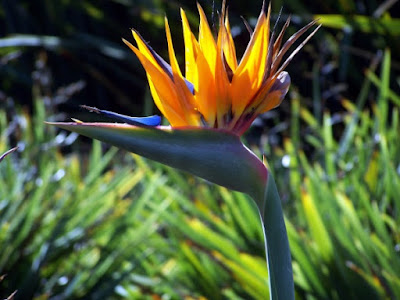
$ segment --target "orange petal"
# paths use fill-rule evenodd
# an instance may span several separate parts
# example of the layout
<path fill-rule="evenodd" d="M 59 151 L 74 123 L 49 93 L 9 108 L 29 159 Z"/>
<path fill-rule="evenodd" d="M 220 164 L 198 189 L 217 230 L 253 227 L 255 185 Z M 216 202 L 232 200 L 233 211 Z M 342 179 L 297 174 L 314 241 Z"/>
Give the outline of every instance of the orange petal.
<path fill-rule="evenodd" d="M 291 82 L 289 74 L 287 72 L 283 71 L 273 78 L 270 78 L 257 94 L 251 104 L 245 110 L 244 114 L 252 112 L 256 115 L 264 113 L 280 105 L 282 101 L 287 93 Z"/>
<path fill-rule="evenodd" d="M 137 44 L 137 46 L 141 53 L 152 63 L 161 71 L 162 71 L 162 68 L 153 55 L 149 49 L 148 46 L 141 36 L 134 30 L 132 30 L 132 34 Z M 133 51 L 135 51 L 131 48 L 133 47 L 133 45 L 126 41 L 124 41 L 131 49 Z"/>
<path fill-rule="evenodd" d="M 215 40 L 208 23 L 204 12 L 200 5 L 201 4 L 197 4 L 200 16 L 199 35 L 199 44 L 200 48 L 204 55 L 209 65 L 212 72 L 214 72 L 216 63 L 217 51 Z"/>
<path fill-rule="evenodd" d="M 172 110 L 184 118 L 185 114 L 184 108 L 175 90 L 175 85 L 167 74 L 158 68 L 158 64 L 151 61 L 142 53 L 135 47 L 131 44 L 131 48 L 137 56 L 140 61 L 145 69 L 149 79 L 149 83 L 158 83 L 151 89 L 154 100 L 157 106 L 161 111 L 167 118 L 171 123 L 171 121 L 168 117 L 168 113 L 165 107 L 169 107 L 168 110 Z"/>
<path fill-rule="evenodd" d="M 259 114 L 264 113 L 280 105 L 288 91 L 291 82 L 289 74 L 284 71 L 279 74 L 268 92 L 265 99 L 259 99 L 261 100 L 257 110 Z"/>
<path fill-rule="evenodd" d="M 184 120 L 180 114 L 176 112 L 176 110 L 172 107 L 165 101 L 163 101 L 160 97 L 158 92 L 153 82 L 153 81 L 149 75 L 147 75 L 150 89 L 153 99 L 156 105 L 162 114 L 166 117 L 169 122 L 171 126 L 176 127 L 186 126 L 189 125 L 186 120 Z"/>
<path fill-rule="evenodd" d="M 237 72 L 240 74 L 242 70 L 247 69 L 251 69 L 259 59 L 266 59 L 266 53 L 268 46 L 269 31 L 270 13 L 270 7 L 266 16 L 264 11 L 262 11 L 259 17 L 254 31 L 251 37 L 250 41 L 240 62 L 238 68 Z M 256 69 L 258 72 L 264 66 L 260 65 Z M 262 79 L 262 75 L 258 77 Z M 259 56 L 264 53 L 265 55 Z"/>
<path fill-rule="evenodd" d="M 182 77 L 181 71 L 177 61 L 173 46 L 171 34 L 167 18 L 165 16 L 165 28 L 168 46 L 168 50 L 171 68 L 172 68 L 172 72 L 181 76 Z"/>
<path fill-rule="evenodd" d="M 223 21 L 224 18 L 225 8 L 223 4 L 220 20 L 220 24 L 218 36 L 217 46 L 218 54 L 216 58 L 215 74 L 216 102 L 217 115 L 218 127 L 223 127 L 230 122 L 231 101 L 229 92 L 230 82 L 228 76 L 229 71 L 232 74 L 230 67 L 226 65 L 226 58 L 224 55 L 223 45 L 225 41 L 224 36 L 226 32 Z"/>
<path fill-rule="evenodd" d="M 202 52 L 200 51 L 197 56 L 196 63 L 198 70 L 198 81 L 194 86 L 198 85 L 198 89 L 195 94 L 196 102 L 199 111 L 202 115 L 207 123 L 212 127 L 214 127 L 216 116 L 216 94 L 215 83 L 213 78 L 213 74 L 207 61 Z"/>
<path fill-rule="evenodd" d="M 249 102 L 254 96 L 262 84 L 264 75 L 268 49 L 269 27 L 269 18 L 270 14 L 266 17 L 264 12 L 262 12 L 258 20 L 257 24 L 245 53 L 239 65 L 234 74 L 232 81 L 232 92 L 233 112 L 236 119 L 237 119 Z"/>
<path fill-rule="evenodd" d="M 286 72 L 282 72 L 273 78 L 269 78 L 267 82 L 263 86 L 257 93 L 254 97 L 251 102 L 246 108 L 240 117 L 231 124 L 230 129 L 240 135 L 244 133 L 254 120 L 257 116 L 270 110 L 276 107 L 281 103 L 289 88 L 290 84 L 290 75 Z"/>
<path fill-rule="evenodd" d="M 185 75 L 186 79 L 194 84 L 198 82 L 198 75 L 196 62 L 197 54 L 199 50 L 199 46 L 193 34 L 190 29 L 190 28 L 185 12 L 181 8 L 181 14 L 183 30 L 185 49 Z M 195 89 L 198 89 L 198 86 L 195 85 Z"/>
<path fill-rule="evenodd" d="M 237 60 L 235 47 L 231 33 L 231 30 L 228 17 L 228 11 L 226 11 L 225 22 L 224 26 L 223 39 L 222 46 L 223 44 L 223 50 L 228 64 L 232 71 L 235 71 L 237 67 Z"/>
<path fill-rule="evenodd" d="M 183 78 L 177 61 L 174 50 L 169 25 L 167 20 L 165 17 L 165 27 L 167 39 L 170 62 L 174 81 L 177 95 L 179 98 L 183 107 L 186 116 L 186 120 L 193 126 L 198 125 L 200 120 L 198 114 L 195 110 L 194 99 L 193 95 L 188 88 Z"/>

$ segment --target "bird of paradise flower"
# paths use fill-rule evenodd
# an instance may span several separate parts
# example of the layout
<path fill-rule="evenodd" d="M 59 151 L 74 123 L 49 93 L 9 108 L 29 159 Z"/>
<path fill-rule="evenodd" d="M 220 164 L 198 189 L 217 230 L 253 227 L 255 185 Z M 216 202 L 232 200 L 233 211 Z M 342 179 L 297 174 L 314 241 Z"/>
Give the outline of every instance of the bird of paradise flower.
<path fill-rule="evenodd" d="M 290 83 L 290 75 L 284 70 L 293 58 L 321 26 L 313 30 L 284 61 L 284 56 L 292 45 L 309 29 L 315 25 L 315 20 L 305 26 L 283 43 L 283 36 L 290 23 L 290 17 L 284 24 L 279 34 L 270 29 L 271 6 L 266 13 L 264 4 L 249 42 L 240 62 L 238 63 L 225 2 L 223 1 L 219 22 L 219 29 L 216 38 L 212 33 L 203 10 L 198 3 L 200 21 L 198 39 L 192 33 L 185 12 L 181 10 L 185 48 L 185 77 L 181 72 L 175 54 L 168 22 L 165 18 L 165 25 L 169 57 L 169 64 L 150 47 L 136 30 L 131 30 L 137 46 L 123 40 L 137 56 L 146 71 L 151 93 L 156 105 L 172 126 L 160 126 L 160 117 L 156 116 L 136 118 L 85 106 L 89 110 L 105 115 L 124 123 L 86 123 L 76 120 L 72 123 L 49 123 L 64 129 L 70 130 L 111 144 L 179 169 L 186 171 L 215 183 L 247 194 L 253 198 L 259 210 L 264 232 L 269 277 L 270 299 L 295 299 L 290 252 L 280 200 L 273 177 L 268 171 L 266 165 L 240 141 L 240 137 L 250 126 L 257 116 L 279 105 L 287 93 Z"/>

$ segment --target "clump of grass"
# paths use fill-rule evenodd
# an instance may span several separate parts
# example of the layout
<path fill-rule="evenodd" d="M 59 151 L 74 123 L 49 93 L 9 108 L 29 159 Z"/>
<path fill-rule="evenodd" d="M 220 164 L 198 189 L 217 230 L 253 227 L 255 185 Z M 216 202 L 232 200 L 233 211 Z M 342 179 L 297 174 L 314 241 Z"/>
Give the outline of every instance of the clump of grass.
<path fill-rule="evenodd" d="M 1 283 L 3 298 L 18 290 L 16 297 L 22 299 L 37 297 L 52 298 L 149 298 L 158 296 L 177 298 L 202 296 L 215 299 L 263 299 L 267 291 L 267 273 L 264 258 L 261 229 L 256 211 L 249 200 L 243 195 L 212 186 L 187 175 L 111 148 L 105 151 L 97 141 L 86 151 L 83 144 L 70 145 L 77 136 L 57 133 L 44 125 L 45 111 L 43 102 L 37 99 L 33 119 L 21 110 L 10 123 L 4 112 L 0 112 L 0 153 L 8 149 L 9 129 L 12 125 L 21 150 L 0 163 L 0 246 L 0 274 L 8 274 Z M 398 117 L 399 107 L 398 96 L 389 88 L 390 52 L 385 51 L 380 77 L 369 70 L 357 102 L 342 101 L 346 110 L 338 115 L 324 114 L 321 123 L 313 117 L 308 109 L 300 106 L 297 97 L 292 102 L 292 136 L 284 141 L 283 148 L 265 149 L 284 198 L 289 237 L 292 250 L 296 291 L 299 299 L 357 299 L 365 297 L 376 299 L 400 297 L 400 279 L 396 271 L 400 268 L 398 219 L 400 208 L 398 197 L 400 184 L 399 169 L 400 146 L 396 141 L 400 127 Z M 372 110 L 364 108 L 366 98 L 373 88 L 378 88 L 377 101 Z M 339 124 L 345 131 L 336 139 L 333 131 Z M 314 156 L 307 156 L 302 149 L 314 147 Z"/>
<path fill-rule="evenodd" d="M 289 237 L 294 261 L 294 270 L 297 289 L 302 298 L 313 295 L 320 299 L 359 299 L 364 298 L 373 299 L 400 298 L 400 283 L 398 273 L 400 262 L 398 254 L 400 243 L 398 225 L 400 206 L 398 194 L 400 190 L 399 158 L 400 148 L 397 142 L 400 130 L 399 121 L 399 104 L 396 94 L 389 89 L 390 75 L 390 51 L 386 50 L 382 59 L 380 79 L 369 68 L 357 101 L 342 100 L 345 111 L 334 115 L 325 112 L 321 123 L 304 107 L 300 108 L 298 98 L 292 104 L 293 125 L 305 122 L 308 133 L 302 136 L 304 142 L 300 144 L 300 132 L 292 129 L 292 138 L 285 141 L 280 157 L 284 158 L 287 169 L 287 183 L 280 182 L 282 189 L 285 185 L 290 187 L 289 198 L 295 200 L 288 204 L 293 209 L 288 209 Z M 307 156 L 301 148 L 312 146 L 315 150 L 313 157 Z M 371 109 L 365 106 L 368 96 L 377 94 Z M 335 128 L 339 128 L 344 133 L 335 139 Z M 276 172 L 283 171 L 276 163 Z"/>
<path fill-rule="evenodd" d="M 19 147 L 15 147 L 7 151 L 1 155 L 0 156 L 0 162 L 8 155 L 17 150 L 18 148 Z M 13 299 L 13 298 L 16 293 L 16 291 L 13 292 L 13 293 L 6 298 L 6 300 L 9 300 Z M 2 282 L 5 277 L 5 275 L 0 275 L 0 283 Z"/>
<path fill-rule="evenodd" d="M 75 142 L 77 135 L 57 132 L 43 124 L 49 114 L 41 95 L 34 95 L 34 116 L 19 108 L 7 117 L 4 110 L 0 111 L 0 154 L 19 141 L 19 151 L 0 163 L 0 275 L 7 274 L 0 283 L 0 297 L 7 297 L 17 290 L 16 299 L 101 299 L 105 298 L 152 299 L 159 297 L 178 299 L 186 297 L 218 299 L 264 299 L 268 289 L 261 230 L 256 211 L 245 196 L 212 186 L 187 175 L 112 148 L 106 149 L 96 142 L 90 147 Z M 340 100 L 343 110 L 338 113 L 325 112 L 319 96 L 318 65 L 313 70 L 314 82 L 314 109 L 307 109 L 295 93 L 291 100 L 290 136 L 283 141 L 282 146 L 265 146 L 264 150 L 283 196 L 292 253 L 297 297 L 301 299 L 371 299 L 400 298 L 399 255 L 400 244 L 399 219 L 400 169 L 399 120 L 400 96 L 389 87 L 392 54 L 386 50 L 379 75 L 371 67 L 363 77 L 351 57 L 351 53 L 365 53 L 353 47 L 359 37 L 351 32 L 374 35 L 372 40 L 364 39 L 365 44 L 392 45 L 391 36 L 376 34 L 399 20 L 390 18 L 389 12 L 371 20 L 350 15 L 359 13 L 356 2 L 336 2 L 334 7 L 347 12 L 348 18 L 325 15 L 323 20 L 331 27 L 345 28 L 341 46 L 328 31 L 324 36 L 341 61 L 325 61 L 326 65 L 339 63 L 338 76 L 352 88 L 348 95 L 358 94 L 358 85 L 363 82 L 357 98 Z M 126 64 L 127 50 L 89 34 L 72 37 L 72 45 L 56 36 L 37 40 L 42 36 L 12 36 L 1 39 L 5 61 L 3 89 L 11 92 L 27 81 L 26 77 L 31 71 L 24 60 L 6 64 L 31 50 L 6 43 L 40 41 L 39 45 L 54 55 L 69 53 L 81 73 L 86 72 L 97 80 L 100 87 L 109 87 L 113 96 L 124 94 L 120 86 L 122 77 L 139 86 L 141 81 L 131 75 L 131 71 L 115 63 L 115 59 Z M 92 68 L 106 57 L 108 62 L 100 71 Z M 57 10 L 53 19 L 62 24 L 63 10 Z M 82 47 L 91 54 L 87 61 L 81 57 Z M 106 80 L 110 69 L 117 76 L 110 82 Z M 331 14 L 333 5 L 325 7 L 321 13 Z M 289 8 L 294 9 L 302 3 L 289 1 Z M 100 3 L 87 12 L 102 11 Z M 119 105 L 131 103 L 124 95 Z M 297 7 L 299 12 L 308 12 L 308 7 Z M 392 36 L 398 36 L 398 30 L 392 26 Z M 132 61 L 129 68 L 136 68 L 137 62 Z M 110 36 L 121 36 L 114 31 Z"/>
<path fill-rule="evenodd" d="M 143 189 L 142 179 L 146 177 L 142 169 L 133 169 L 129 166 L 112 167 L 111 163 L 118 153 L 114 147 L 104 152 L 99 143 L 94 143 L 92 149 L 85 155 L 68 154 L 64 156 L 60 151 L 60 146 L 69 144 L 77 136 L 60 134 L 56 135 L 54 131 L 43 124 L 45 118 L 43 101 L 36 101 L 36 114 L 32 118 L 21 111 L 14 117 L 14 121 L 8 123 L 4 112 L 0 113 L 1 149 L 7 148 L 7 131 L 14 122 L 18 122 L 13 131 L 19 140 L 20 153 L 3 161 L 0 166 L 0 274 L 6 274 L 1 284 L 1 297 L 5 297 L 17 289 L 16 299 L 46 298 L 50 297 L 73 298 L 85 297 L 103 299 L 115 293 L 116 286 L 128 277 L 138 273 L 144 278 L 149 272 L 143 271 L 153 263 L 147 259 L 153 252 L 151 244 L 157 240 L 158 219 L 161 212 L 156 210 L 150 210 L 143 205 L 152 197 L 155 189 Z"/>

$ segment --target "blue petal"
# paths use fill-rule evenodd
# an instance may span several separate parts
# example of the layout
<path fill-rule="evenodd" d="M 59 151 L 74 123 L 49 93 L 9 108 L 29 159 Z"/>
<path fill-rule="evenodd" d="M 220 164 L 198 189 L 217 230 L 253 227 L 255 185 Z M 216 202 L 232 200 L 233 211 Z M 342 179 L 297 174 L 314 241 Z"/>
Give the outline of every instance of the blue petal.
<path fill-rule="evenodd" d="M 157 126 L 161 124 L 161 117 L 157 115 L 150 116 L 146 117 L 131 117 L 126 115 L 115 113 L 110 111 L 97 109 L 97 108 L 84 105 L 81 105 L 81 107 L 86 109 L 92 112 L 95 112 L 99 114 L 102 114 L 112 119 L 124 122 L 125 123 L 132 125 L 141 126 L 145 125 L 146 126 Z"/>
<path fill-rule="evenodd" d="M 144 117 L 130 117 L 122 115 L 119 115 L 126 120 L 129 125 L 129 121 L 130 123 L 131 124 L 138 123 L 149 126 L 159 126 L 161 123 L 161 117 L 157 115 L 155 115 Z"/>

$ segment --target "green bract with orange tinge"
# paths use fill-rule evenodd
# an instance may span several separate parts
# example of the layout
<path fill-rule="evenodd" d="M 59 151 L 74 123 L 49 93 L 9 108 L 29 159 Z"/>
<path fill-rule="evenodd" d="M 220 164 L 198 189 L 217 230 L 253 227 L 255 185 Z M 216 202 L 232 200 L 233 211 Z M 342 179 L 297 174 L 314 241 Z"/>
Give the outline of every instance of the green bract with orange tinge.
<path fill-rule="evenodd" d="M 310 23 L 295 34 L 282 46 L 284 33 L 291 19 L 287 20 L 277 37 L 270 29 L 270 6 L 266 14 L 264 6 L 243 56 L 238 64 L 225 3 L 223 4 L 219 20 L 219 27 L 217 38 L 213 35 L 203 10 L 199 4 L 200 21 L 198 39 L 196 39 L 190 28 L 185 12 L 181 9 L 185 50 L 185 76 L 183 76 L 176 58 L 172 41 L 171 34 L 167 19 L 165 19 L 165 24 L 170 64 L 166 63 L 144 40 L 137 31 L 132 31 L 137 47 L 125 40 L 124 41 L 138 57 L 146 71 L 152 95 L 157 106 L 173 127 L 182 127 L 187 126 L 219 128 L 228 130 L 235 134 L 240 135 L 246 131 L 257 116 L 279 105 L 288 91 L 290 83 L 290 76 L 284 70 L 293 57 L 315 32 L 318 28 L 312 32 L 300 46 L 282 63 L 283 57 L 293 43 L 305 32 L 314 25 L 315 21 Z"/>

